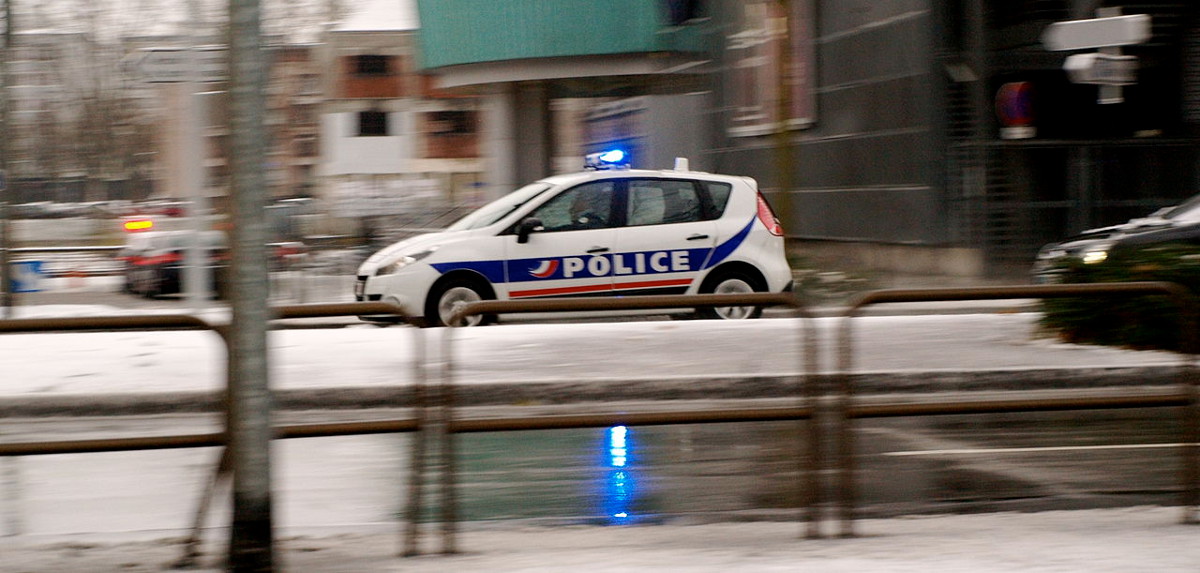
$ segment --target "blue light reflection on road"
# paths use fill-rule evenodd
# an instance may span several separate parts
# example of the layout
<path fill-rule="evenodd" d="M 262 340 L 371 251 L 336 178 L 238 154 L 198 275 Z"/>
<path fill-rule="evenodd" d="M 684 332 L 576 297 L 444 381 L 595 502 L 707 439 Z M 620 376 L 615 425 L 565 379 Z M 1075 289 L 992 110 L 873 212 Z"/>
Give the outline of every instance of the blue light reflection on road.
<path fill-rule="evenodd" d="M 607 429 L 606 433 L 604 462 L 607 467 L 605 478 L 600 491 L 602 509 L 607 522 L 615 524 L 630 523 L 636 520 L 637 516 L 633 508 L 637 491 L 634 471 L 632 467 L 632 452 L 633 438 L 632 433 L 626 426 L 616 426 Z"/>

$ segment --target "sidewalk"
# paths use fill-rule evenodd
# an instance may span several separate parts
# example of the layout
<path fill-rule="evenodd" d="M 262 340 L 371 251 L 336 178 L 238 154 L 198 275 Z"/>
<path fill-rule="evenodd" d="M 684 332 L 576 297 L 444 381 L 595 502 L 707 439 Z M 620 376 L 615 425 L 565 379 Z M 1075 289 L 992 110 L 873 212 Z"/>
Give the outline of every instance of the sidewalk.
<path fill-rule="evenodd" d="M 737 522 L 625 526 L 539 525 L 515 522 L 468 524 L 458 537 L 458 555 L 430 554 L 407 558 L 398 557 L 402 533 L 395 524 L 360 524 L 317 531 L 279 532 L 276 537 L 276 570 L 297 573 L 451 572 L 528 573 L 692 572 L 701 573 L 818 571 L 824 573 L 1135 573 L 1191 573 L 1200 568 L 1200 525 L 1182 525 L 1178 508 L 1139 507 L 1118 509 L 914 517 L 858 522 L 858 538 L 802 539 L 803 526 L 795 522 Z M 144 532 L 134 539 L 108 535 L 86 535 L 52 539 L 21 538 L 0 540 L 6 572 L 69 573 L 85 571 L 159 572 L 182 557 L 180 538 L 158 537 Z M 225 531 L 209 531 L 196 572 L 222 571 Z M 425 552 L 439 551 L 436 535 L 427 534 Z"/>

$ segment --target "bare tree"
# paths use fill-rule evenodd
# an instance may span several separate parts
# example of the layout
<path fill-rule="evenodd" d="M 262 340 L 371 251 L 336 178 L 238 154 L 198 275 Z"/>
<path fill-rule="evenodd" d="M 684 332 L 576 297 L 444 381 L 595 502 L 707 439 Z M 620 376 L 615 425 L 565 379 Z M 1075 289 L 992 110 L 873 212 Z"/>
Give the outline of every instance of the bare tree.
<path fill-rule="evenodd" d="M 23 62 L 24 68 L 46 84 L 40 99 L 25 102 L 28 113 L 9 127 L 15 141 L 12 159 L 18 167 L 14 175 L 58 180 L 82 180 L 87 200 L 108 198 L 107 181 L 128 181 L 149 175 L 149 161 L 163 142 L 155 140 L 156 125 L 163 119 L 164 106 L 143 83 L 120 72 L 121 61 L 134 49 L 128 41 L 135 38 L 158 38 L 164 43 L 216 42 L 228 25 L 227 0 L 215 0 L 109 0 L 15 0 L 27 38 L 39 38 L 47 47 L 40 57 Z M 271 39 L 286 42 L 309 42 L 318 40 L 325 24 L 341 15 L 341 0 L 271 0 L 264 2 L 264 28 Z"/>

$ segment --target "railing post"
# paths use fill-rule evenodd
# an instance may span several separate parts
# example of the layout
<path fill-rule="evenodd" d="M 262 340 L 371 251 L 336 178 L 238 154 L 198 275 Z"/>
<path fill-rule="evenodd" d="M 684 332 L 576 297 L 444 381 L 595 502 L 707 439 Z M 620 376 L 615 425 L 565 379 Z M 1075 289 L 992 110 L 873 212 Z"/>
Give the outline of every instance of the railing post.
<path fill-rule="evenodd" d="M 411 439 L 407 506 L 405 511 L 406 523 L 401 556 L 408 557 L 419 555 L 420 518 L 423 506 L 423 493 L 428 437 L 428 419 L 426 385 L 429 367 L 425 334 L 419 329 L 414 329 L 414 334 L 412 401 L 416 428 Z"/>
<path fill-rule="evenodd" d="M 811 412 L 807 424 L 807 441 L 801 451 L 801 470 L 804 475 L 801 498 L 804 505 L 802 518 L 806 525 L 805 538 L 816 539 L 821 537 L 821 516 L 819 507 L 823 500 L 821 473 L 824 465 L 824 435 L 823 426 L 827 417 L 822 406 L 823 385 L 819 373 L 819 347 L 815 328 L 803 305 L 796 301 L 795 315 L 799 315 L 802 333 L 801 342 L 803 349 L 798 354 L 803 362 L 802 373 L 801 406 Z M 802 429 L 798 435 L 804 436 Z M 806 421 L 798 420 L 802 425 Z"/>
<path fill-rule="evenodd" d="M 1182 502 L 1183 511 L 1182 524 L 1200 524 L 1200 479 L 1200 373 L 1197 372 L 1196 357 L 1198 350 L 1198 328 L 1196 299 L 1190 292 L 1176 294 L 1181 310 L 1181 350 L 1185 357 L 1180 383 L 1187 402 L 1181 413 L 1183 429 L 1183 449 L 1181 457 L 1183 485 Z"/>
<path fill-rule="evenodd" d="M 445 326 L 441 358 L 441 385 L 439 395 L 439 428 L 441 464 L 442 471 L 441 478 L 442 542 L 442 554 L 448 555 L 457 553 L 457 473 L 455 434 L 452 427 L 455 403 L 455 369 L 453 353 L 453 337 L 457 327 L 453 326 Z"/>
<path fill-rule="evenodd" d="M 835 435 L 837 456 L 836 469 L 836 509 L 839 522 L 839 536 L 848 538 L 854 536 L 854 512 L 853 505 L 856 498 L 855 483 L 853 420 L 850 415 L 854 391 L 851 376 L 853 366 L 852 329 L 854 313 L 852 308 L 843 319 L 839 342 L 839 364 L 837 378 L 835 417 L 836 430 Z"/>
<path fill-rule="evenodd" d="M 190 535 L 185 540 L 183 544 L 183 556 L 170 567 L 174 569 L 188 569 L 195 568 L 201 553 L 199 549 L 204 523 L 207 518 L 210 506 L 222 482 L 227 479 L 230 469 L 229 449 L 222 445 L 218 458 L 218 462 L 205 484 L 205 488 L 197 504 Z"/>

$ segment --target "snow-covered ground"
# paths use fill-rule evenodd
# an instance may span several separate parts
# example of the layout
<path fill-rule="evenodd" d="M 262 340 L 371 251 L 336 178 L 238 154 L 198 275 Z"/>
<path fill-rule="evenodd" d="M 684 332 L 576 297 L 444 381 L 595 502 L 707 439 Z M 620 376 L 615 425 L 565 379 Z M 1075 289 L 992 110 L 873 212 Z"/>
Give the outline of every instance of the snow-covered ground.
<path fill-rule="evenodd" d="M 1170 508 L 1142 507 L 1122 509 L 962 515 L 860 521 L 858 538 L 803 539 L 798 523 L 768 522 L 613 526 L 535 526 L 513 522 L 466 529 L 458 537 L 458 556 L 431 554 L 408 558 L 398 558 L 401 534 L 397 527 L 374 525 L 314 531 L 282 532 L 277 537 L 277 570 L 294 572 L 351 573 L 401 571 L 413 573 L 459 571 L 548 573 L 568 571 L 607 573 L 643 571 L 704 573 L 812 571 L 827 573 L 1077 573 L 1194 572 L 1200 569 L 1200 526 L 1179 524 L 1179 511 Z M 4 571 L 17 573 L 136 572 L 163 571 L 183 554 L 177 538 L 117 539 L 101 535 L 49 539 L 11 538 L 0 540 Z M 221 531 L 211 531 L 196 571 L 219 571 L 224 549 Z M 436 536 L 427 534 L 427 552 L 439 551 Z"/>

